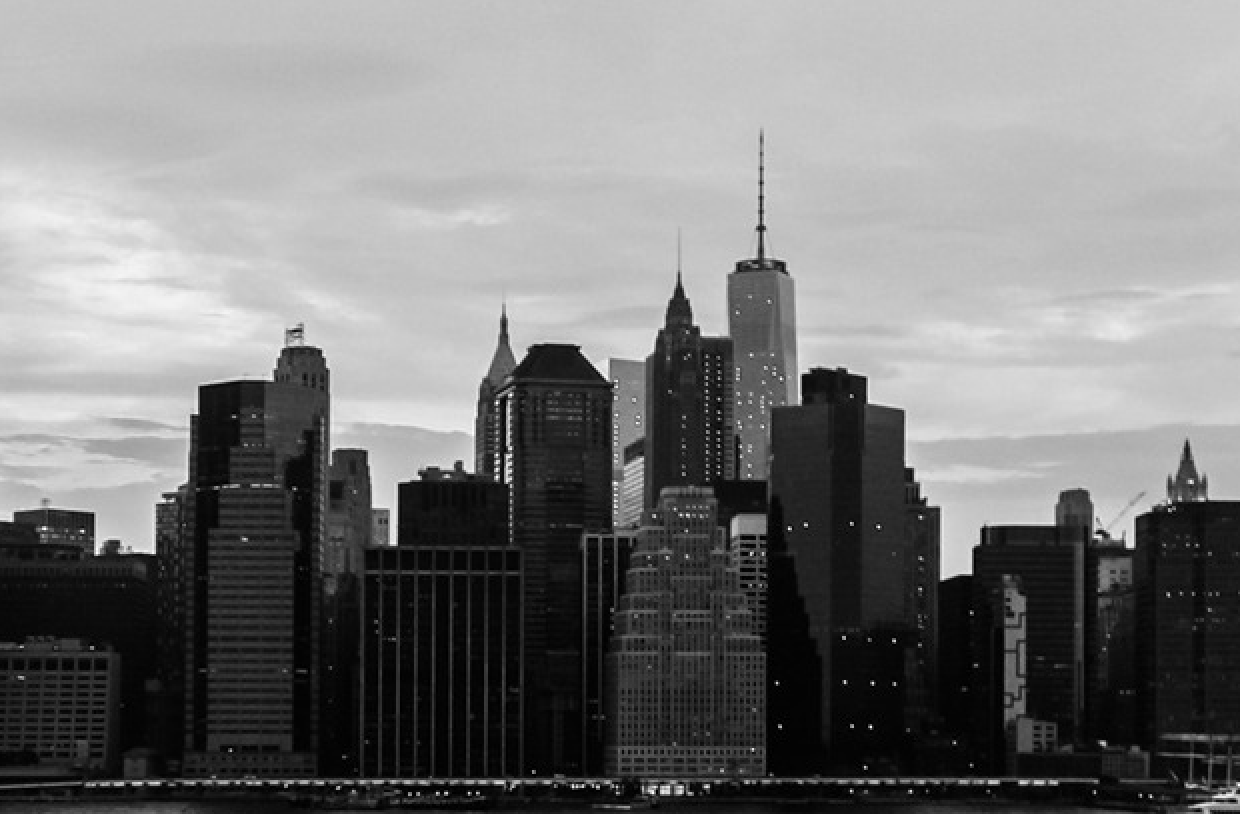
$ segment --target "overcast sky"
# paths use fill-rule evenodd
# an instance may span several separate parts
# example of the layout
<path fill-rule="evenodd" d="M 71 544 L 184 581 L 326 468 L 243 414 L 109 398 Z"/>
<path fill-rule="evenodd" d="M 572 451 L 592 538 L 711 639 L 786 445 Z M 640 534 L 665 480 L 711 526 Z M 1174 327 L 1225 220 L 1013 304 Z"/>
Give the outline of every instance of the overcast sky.
<path fill-rule="evenodd" d="M 269 375 L 286 327 L 300 321 L 331 364 L 336 441 L 372 443 L 378 503 L 390 505 L 394 481 L 470 448 L 465 435 L 425 437 L 403 427 L 470 432 L 478 381 L 491 359 L 501 301 L 507 299 L 516 354 L 535 341 L 577 342 L 602 372 L 609 358 L 648 354 L 674 281 L 679 229 L 686 289 L 704 333 L 724 334 L 725 274 L 754 248 L 757 131 L 766 129 L 769 244 L 796 278 L 801 365 L 850 368 L 869 377 L 872 400 L 906 409 L 911 461 L 944 516 L 945 575 L 965 570 L 981 523 L 1048 522 L 1059 489 L 1089 487 L 1106 522 L 1141 490 L 1155 502 L 1188 434 L 1217 497 L 1236 497 L 1240 293 L 1240 4 L 1200 2 L 558 2 L 83 2 L 0 2 L 0 517 L 39 500 L 97 511 L 99 533 L 149 550 L 154 497 L 184 481 L 186 425 L 200 382 Z"/>

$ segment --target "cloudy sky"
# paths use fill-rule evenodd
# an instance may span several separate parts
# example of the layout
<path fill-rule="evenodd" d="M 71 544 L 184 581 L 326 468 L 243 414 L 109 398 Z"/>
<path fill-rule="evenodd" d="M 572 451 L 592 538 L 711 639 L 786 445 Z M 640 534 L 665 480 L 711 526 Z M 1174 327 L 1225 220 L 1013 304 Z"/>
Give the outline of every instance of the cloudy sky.
<path fill-rule="evenodd" d="M 98 512 L 99 534 L 150 550 L 153 501 L 184 480 L 187 424 L 200 382 L 269 375 L 285 327 L 301 321 L 332 366 L 335 441 L 371 448 L 379 504 L 420 467 L 468 455 L 477 383 L 491 358 L 501 300 L 507 301 L 517 353 L 536 341 L 577 342 L 595 363 L 648 354 L 673 282 L 679 229 L 686 288 L 705 333 L 724 333 L 725 274 L 753 251 L 757 131 L 766 129 L 769 242 L 796 278 L 801 364 L 846 367 L 869 376 L 872 399 L 907 410 L 911 462 L 944 515 L 944 574 L 964 572 L 981 523 L 1048 522 L 1059 489 L 1089 487 L 1105 523 L 1142 490 L 1141 510 L 1157 499 L 1188 435 L 1217 498 L 1240 495 L 1240 334 L 1240 5 L 1204 2 L 586 2 L 12 2 L 0 0 L 0 516 L 50 500 Z"/>

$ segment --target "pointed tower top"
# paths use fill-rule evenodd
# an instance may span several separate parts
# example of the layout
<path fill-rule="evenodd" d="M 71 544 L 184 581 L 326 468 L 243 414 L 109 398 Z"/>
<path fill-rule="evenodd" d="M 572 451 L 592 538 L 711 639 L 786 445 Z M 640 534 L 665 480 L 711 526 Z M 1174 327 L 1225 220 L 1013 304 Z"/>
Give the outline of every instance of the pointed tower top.
<path fill-rule="evenodd" d="M 667 327 L 691 327 L 693 320 L 691 306 L 684 290 L 681 271 L 678 267 L 674 290 L 666 308 L 665 322 Z"/>
<path fill-rule="evenodd" d="M 777 271 L 787 274 L 786 264 L 781 260 L 767 256 L 765 213 L 765 141 L 764 130 L 759 131 L 758 222 L 756 227 L 757 237 L 757 246 L 756 257 L 746 260 L 739 261 L 736 265 L 736 272 L 753 271 Z"/>
<path fill-rule="evenodd" d="M 516 366 L 515 357 L 511 349 L 508 328 L 508 320 L 505 301 L 501 307 L 500 330 L 497 345 L 489 368 L 484 380 L 484 385 L 489 385 L 493 388 L 499 387 Z"/>
<path fill-rule="evenodd" d="M 764 168 L 764 130 L 760 130 L 759 139 L 759 173 L 758 218 L 757 233 L 758 239 L 757 258 L 760 262 L 765 259 L 765 234 L 766 228 L 765 224 Z"/>
<path fill-rule="evenodd" d="M 1198 473 L 1193 457 L 1190 441 L 1186 438 L 1178 468 L 1174 478 L 1168 477 L 1168 493 L 1167 498 L 1169 502 L 1187 502 L 1204 501 L 1208 499 L 1208 482 L 1206 477 Z"/>

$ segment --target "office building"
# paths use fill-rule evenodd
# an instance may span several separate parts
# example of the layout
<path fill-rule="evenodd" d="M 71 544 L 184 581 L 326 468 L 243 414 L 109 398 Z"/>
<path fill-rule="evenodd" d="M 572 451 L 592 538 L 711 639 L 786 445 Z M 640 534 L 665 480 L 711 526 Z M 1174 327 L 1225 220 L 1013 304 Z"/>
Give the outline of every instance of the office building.
<path fill-rule="evenodd" d="M 605 703 L 606 662 L 615 628 L 614 615 L 619 597 L 623 594 L 631 553 L 636 546 L 636 529 L 625 529 L 612 532 L 584 532 L 582 540 L 583 654 L 582 671 L 584 776 L 601 776 L 604 772 L 604 751 L 608 724 Z"/>
<path fill-rule="evenodd" d="M 190 467 L 184 585 L 186 621 L 183 773 L 187 776 L 311 776 L 316 774 L 319 740 L 321 557 L 327 530 L 329 423 L 329 373 L 321 349 L 305 345 L 301 326 L 288 332 L 272 381 L 233 381 L 200 386 L 197 414 L 191 418 Z"/>
<path fill-rule="evenodd" d="M 78 639 L 100 647 L 109 646 L 124 660 L 124 669 L 117 677 L 119 692 L 117 747 L 124 750 L 150 744 L 146 682 L 157 677 L 156 559 L 147 553 L 109 557 L 90 557 L 82 559 L 0 559 L 0 641 L 20 641 L 28 637 Z M 81 552 L 76 546 L 68 543 L 67 550 Z M 54 544 L 37 544 L 39 550 Z"/>
<path fill-rule="evenodd" d="M 506 534 L 507 488 L 481 475 L 466 474 L 460 466 L 448 471 L 432 467 L 420 472 L 420 480 L 398 484 L 398 546 L 372 546 L 364 554 L 361 690 L 361 774 L 365 777 L 512 777 L 520 774 L 521 670 L 521 557 Z"/>
<path fill-rule="evenodd" d="M 878 728 L 883 732 L 904 731 L 910 680 L 901 661 L 890 652 L 894 637 L 896 648 L 916 648 L 916 623 L 914 542 L 909 536 L 904 459 L 904 416 L 901 410 L 867 403 L 866 378 L 842 370 L 813 369 L 802 378 L 802 407 L 777 407 L 772 414 L 772 457 L 770 487 L 770 548 L 772 556 L 789 554 L 802 607 L 786 601 L 776 604 L 773 558 L 769 622 L 771 683 L 804 681 L 805 643 L 797 643 L 792 655 L 776 651 L 775 629 L 799 624 L 798 614 L 806 614 L 819 683 L 814 692 L 820 727 L 811 744 L 800 740 L 807 733 L 787 720 L 797 712 L 772 704 L 771 770 L 780 775 L 803 763 L 806 754 L 823 754 L 833 770 L 857 769 L 890 758 L 858 751 L 878 747 L 877 740 L 855 741 L 832 697 L 843 689 L 834 672 L 837 646 L 877 668 L 900 670 L 889 675 L 873 676 L 876 692 L 894 682 L 902 697 L 901 704 L 875 700 L 864 708 L 884 709 L 892 719 Z M 862 657 L 858 651 L 872 645 L 875 653 Z M 885 747 L 894 754 L 902 746 L 893 742 Z M 845 742 L 833 744 L 835 736 L 845 736 Z"/>
<path fill-rule="evenodd" d="M 37 509 L 17 511 L 13 512 L 13 521 L 34 526 L 42 544 L 74 545 L 79 547 L 85 557 L 93 556 L 95 549 L 95 517 L 94 512 L 53 508 L 44 500 L 44 505 Z"/>
<path fill-rule="evenodd" d="M 715 501 L 710 488 L 672 487 L 665 490 L 650 524 L 641 527 L 616 615 L 616 630 L 609 659 L 607 773 L 612 776 L 736 777 L 765 775 L 765 654 L 717 518 Z"/>
<path fill-rule="evenodd" d="M 370 474 L 367 451 L 360 449 L 338 449 L 332 451 L 329 472 L 327 543 L 322 556 L 322 588 L 320 668 L 320 774 L 337 777 L 357 776 L 358 725 L 356 689 L 359 679 L 360 579 L 363 567 L 363 553 L 373 537 Z"/>
<path fill-rule="evenodd" d="M 154 700 L 156 712 L 148 745 L 160 754 L 172 770 L 178 767 L 183 745 L 183 722 L 185 647 L 185 558 L 189 552 L 187 518 L 188 485 L 183 484 L 175 490 L 162 493 L 160 501 L 155 504 L 156 618 L 156 671 L 158 683 Z"/>
<path fill-rule="evenodd" d="M 74 769 L 88 775 L 114 775 L 120 766 L 119 729 L 122 658 L 116 651 L 75 639 L 29 638 L 22 642 L 0 641 L 0 753 L 33 752 L 40 764 Z"/>
<path fill-rule="evenodd" d="M 1202 501 L 1189 492 L 1178 501 L 1158 506 L 1137 518 L 1134 569 L 1136 608 L 1136 640 L 1137 742 L 1158 754 L 1151 772 L 1175 771 L 1186 780 L 1201 779 L 1206 767 L 1200 762 L 1193 768 L 1186 757 L 1195 746 L 1199 754 L 1210 749 L 1209 738 L 1240 734 L 1240 595 L 1235 587 L 1240 584 L 1240 501 Z M 1166 754 L 1178 751 L 1179 760 Z"/>
<path fill-rule="evenodd" d="M 692 311 L 678 271 L 675 288 L 667 306 L 664 326 L 657 335 L 653 352 L 646 360 L 646 445 L 645 508 L 654 508 L 663 489 L 669 486 L 709 486 L 717 479 L 733 479 L 735 459 L 733 417 L 734 381 L 732 339 L 703 337 L 693 321 Z"/>
<path fill-rule="evenodd" d="M 983 527 L 979 545 L 973 550 L 974 606 L 980 615 L 984 610 L 989 616 L 979 620 L 978 631 L 988 637 L 1003 624 L 994 612 L 1003 593 L 1006 578 L 1017 577 L 1027 606 L 1027 714 L 1033 719 L 1056 723 L 1058 736 L 1067 743 L 1074 743 L 1082 727 L 1085 697 L 1086 586 L 1086 541 L 1082 536 L 1086 527 L 1045 525 Z M 1002 730 L 995 725 L 1001 703 L 997 696 L 978 691 L 973 696 L 979 705 L 974 717 L 978 725 L 991 727 L 980 735 L 979 746 L 997 758 L 1002 752 L 994 740 Z M 974 649 L 984 675 L 991 675 L 986 666 L 997 657 L 997 651 L 983 642 L 975 643 Z M 991 770 L 1003 771 L 1003 765 L 996 763 Z"/>
<path fill-rule="evenodd" d="M 498 479 L 500 423 L 501 418 L 498 412 L 495 399 L 496 395 L 516 366 L 516 361 L 510 344 L 506 306 L 501 310 L 500 329 L 497 344 L 489 367 L 479 386 L 475 425 L 475 472 Z"/>
<path fill-rule="evenodd" d="M 646 387 L 646 365 L 644 360 L 633 360 L 613 358 L 609 360 L 609 376 L 614 390 L 612 450 L 613 480 L 613 527 L 621 528 L 633 525 L 638 521 L 628 515 L 624 502 L 627 452 L 631 445 L 645 437 Z"/>
<path fill-rule="evenodd" d="M 767 478 L 771 412 L 776 407 L 797 404 L 797 356 L 794 282 L 788 272 L 786 263 L 767 254 L 766 237 L 764 179 L 764 151 L 760 142 L 757 248 L 755 257 L 737 262 L 727 281 L 727 300 L 729 335 L 732 340 L 736 371 L 735 388 L 735 407 L 736 437 L 739 450 L 737 478 L 762 480 Z"/>
<path fill-rule="evenodd" d="M 495 397 L 501 417 L 501 480 L 509 489 L 511 543 L 521 552 L 524 578 L 524 772 L 531 775 L 580 774 L 582 753 L 581 643 L 582 638 L 580 541 L 585 530 L 609 531 L 611 520 L 611 445 L 613 397 L 610 384 L 573 345 L 541 344 L 532 346 Z"/>
<path fill-rule="evenodd" d="M 909 677 L 909 725 L 913 732 L 924 732 L 936 716 L 939 642 L 938 595 L 941 571 L 941 512 L 939 507 L 929 505 L 912 468 L 905 468 L 905 534 L 910 546 L 910 567 L 907 572 L 911 582 L 908 591 L 911 602 L 911 620 L 915 645 L 913 669 Z"/>

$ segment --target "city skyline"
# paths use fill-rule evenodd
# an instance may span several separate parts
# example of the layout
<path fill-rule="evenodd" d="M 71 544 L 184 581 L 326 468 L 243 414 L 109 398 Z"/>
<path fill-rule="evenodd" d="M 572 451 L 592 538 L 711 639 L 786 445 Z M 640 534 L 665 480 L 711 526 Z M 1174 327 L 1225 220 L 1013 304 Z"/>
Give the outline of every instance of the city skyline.
<path fill-rule="evenodd" d="M 873 401 L 906 411 L 910 464 L 943 517 L 944 577 L 964 570 L 982 523 L 1048 522 L 1059 490 L 1088 487 L 1105 524 L 1140 490 L 1156 497 L 1187 436 L 1219 499 L 1238 493 L 1240 436 L 1234 411 L 1239 244 L 1230 225 L 1240 200 L 1233 134 L 1240 83 L 1231 35 L 1240 9 L 1207 3 L 1182 16 L 1165 3 L 1080 8 L 1068 3 L 997 9 L 982 3 L 829 7 L 743 4 L 495 7 L 483 4 L 273 4 L 233 15 L 191 6 L 121 2 L 8 7 L 0 45 L 0 147 L 0 321 L 0 513 L 52 504 L 98 512 L 98 536 L 151 550 L 154 502 L 185 480 L 188 419 L 198 384 L 262 375 L 284 329 L 300 322 L 333 362 L 335 442 L 372 451 L 377 506 L 394 506 L 395 484 L 426 466 L 468 460 L 477 384 L 492 354 L 501 302 L 507 302 L 516 355 L 537 342 L 576 342 L 595 366 L 648 353 L 675 271 L 675 231 L 684 232 L 684 277 L 704 334 L 725 335 L 725 275 L 755 249 L 757 132 L 766 130 L 768 245 L 797 278 L 799 369 L 845 367 L 869 378 Z M 406 459 L 416 427 L 461 432 L 415 459 Z"/>

